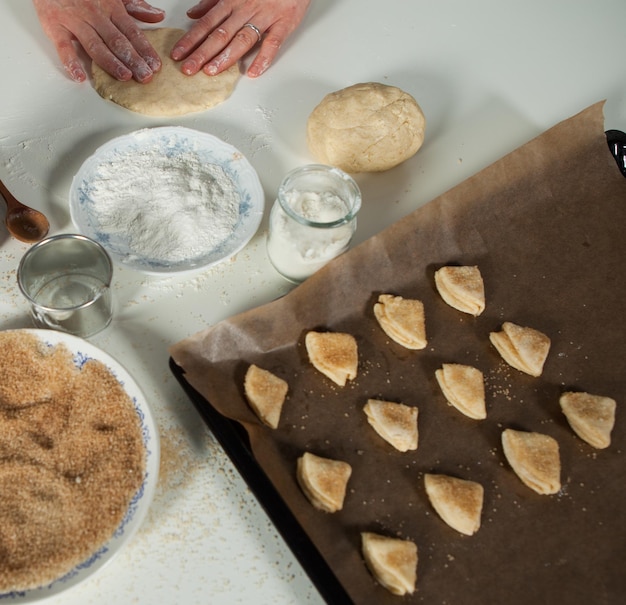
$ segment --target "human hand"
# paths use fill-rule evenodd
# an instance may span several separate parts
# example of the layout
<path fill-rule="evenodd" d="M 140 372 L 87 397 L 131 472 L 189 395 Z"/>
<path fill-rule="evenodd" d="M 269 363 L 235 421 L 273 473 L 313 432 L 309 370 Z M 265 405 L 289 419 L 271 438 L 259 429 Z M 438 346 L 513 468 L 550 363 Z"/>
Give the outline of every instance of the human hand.
<path fill-rule="evenodd" d="M 302 21 L 311 0 L 202 0 L 187 12 L 188 17 L 198 20 L 186 34 L 175 44 L 171 54 L 172 59 L 183 62 L 181 66 L 183 73 L 191 76 L 201 70 L 210 75 L 214 75 L 228 69 L 260 42 L 260 47 L 247 72 L 250 77 L 260 76 L 268 69 L 283 43 Z"/>
<path fill-rule="evenodd" d="M 146 23 L 156 23 L 164 18 L 165 12 L 141 0 L 33 0 L 43 30 L 55 45 L 59 57 L 70 78 L 80 83 L 88 77 L 78 56 L 77 42 L 93 60 L 112 76 L 123 81 L 133 79 L 143 83 L 150 81 L 154 73 L 161 69 L 161 60 L 142 32 L 135 19 Z"/>

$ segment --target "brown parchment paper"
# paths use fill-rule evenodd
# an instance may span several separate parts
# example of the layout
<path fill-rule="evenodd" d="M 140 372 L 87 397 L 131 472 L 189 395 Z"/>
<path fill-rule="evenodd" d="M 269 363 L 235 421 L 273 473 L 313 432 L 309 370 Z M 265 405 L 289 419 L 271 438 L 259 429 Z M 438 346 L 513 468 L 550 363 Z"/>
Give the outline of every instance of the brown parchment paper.
<path fill-rule="evenodd" d="M 344 255 L 281 299 L 224 321 L 174 345 L 170 353 L 189 381 L 220 413 L 245 424 L 257 459 L 356 603 L 524 604 L 529 603 L 614 604 L 626 598 L 626 409 L 626 320 L 624 274 L 626 263 L 626 183 L 607 147 L 601 102 L 561 123 Z M 520 482 L 503 457 L 500 435 L 505 427 L 544 432 L 559 440 L 563 489 L 555 496 L 539 496 Z M 375 583 L 362 562 L 359 535 L 364 529 L 415 540 L 419 551 L 417 591 L 411 597 L 395 597 Z M 423 488 L 424 472 L 441 472 L 480 482 L 486 488 L 481 528 L 473 537 L 463 536 L 447 526 L 431 508 Z M 312 509 L 295 482 L 296 459 L 304 450 L 349 462 L 354 467 L 343 511 L 330 515 Z M 573 434 L 559 408 L 559 394 L 569 388 L 614 397 L 619 403 L 611 447 L 596 451 Z M 334 386 L 308 364 L 302 338 L 311 328 L 350 332 L 359 340 L 359 376 L 344 388 Z M 372 304 L 383 291 L 423 300 L 429 346 L 423 351 L 408 351 L 388 340 L 373 318 Z M 487 336 L 507 320 L 539 329 L 551 337 L 552 347 L 541 377 L 535 379 L 507 366 L 490 344 Z M 397 453 L 369 428 L 362 407 L 371 396 L 419 407 L 419 448 L 413 453 Z M 467 363 L 484 371 L 488 417 L 482 421 L 469 420 L 445 402 L 433 374 L 443 362 Z M 433 271 L 445 264 L 478 264 L 485 280 L 487 308 L 475 319 L 446 306 L 434 288 Z M 253 362 L 286 379 L 291 387 L 278 430 L 262 427 L 243 399 L 243 375 Z"/>

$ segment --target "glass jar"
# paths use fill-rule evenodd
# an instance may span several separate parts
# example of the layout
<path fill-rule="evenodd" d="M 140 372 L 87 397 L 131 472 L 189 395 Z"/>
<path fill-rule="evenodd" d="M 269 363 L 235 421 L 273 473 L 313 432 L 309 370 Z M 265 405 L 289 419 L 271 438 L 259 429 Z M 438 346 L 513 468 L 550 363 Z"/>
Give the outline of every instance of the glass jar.
<path fill-rule="evenodd" d="M 288 173 L 279 187 L 277 198 L 271 210 L 267 243 L 267 251 L 271 262 L 277 271 L 287 279 L 295 283 L 303 281 L 331 260 L 348 249 L 356 228 L 356 217 L 361 205 L 361 194 L 357 184 L 349 175 L 337 168 L 314 164 L 298 168 Z"/>

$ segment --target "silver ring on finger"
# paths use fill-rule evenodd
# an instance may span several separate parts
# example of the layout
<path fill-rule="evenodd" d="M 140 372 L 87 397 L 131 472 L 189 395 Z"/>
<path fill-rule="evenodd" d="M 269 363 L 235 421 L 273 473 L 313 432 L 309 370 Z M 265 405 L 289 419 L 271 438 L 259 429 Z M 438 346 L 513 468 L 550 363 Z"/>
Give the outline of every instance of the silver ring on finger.
<path fill-rule="evenodd" d="M 257 36 L 257 42 L 261 40 L 262 36 L 261 32 L 260 31 L 256 26 L 251 23 L 247 23 L 242 26 L 242 29 L 247 27 L 248 28 L 249 28 L 255 32 Z"/>

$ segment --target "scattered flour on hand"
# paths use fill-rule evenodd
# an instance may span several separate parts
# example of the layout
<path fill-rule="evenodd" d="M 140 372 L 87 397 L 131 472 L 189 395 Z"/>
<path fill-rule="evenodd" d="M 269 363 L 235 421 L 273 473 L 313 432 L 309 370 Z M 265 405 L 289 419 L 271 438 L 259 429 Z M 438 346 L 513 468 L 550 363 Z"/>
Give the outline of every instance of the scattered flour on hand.
<path fill-rule="evenodd" d="M 89 195 L 93 202 L 94 216 L 99 231 L 109 234 L 112 241 L 125 241 L 132 254 L 158 262 L 174 263 L 203 256 L 219 246 L 232 234 L 239 217 L 239 195 L 236 186 L 220 165 L 203 162 L 192 150 L 168 157 L 160 146 L 154 145 L 146 149 L 119 152 L 99 166 L 90 185 Z"/>

